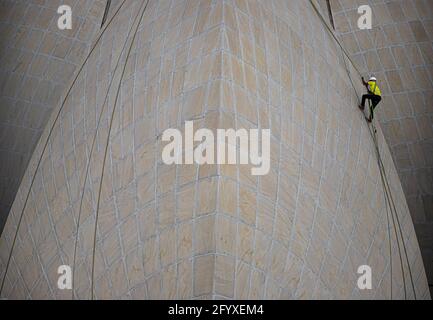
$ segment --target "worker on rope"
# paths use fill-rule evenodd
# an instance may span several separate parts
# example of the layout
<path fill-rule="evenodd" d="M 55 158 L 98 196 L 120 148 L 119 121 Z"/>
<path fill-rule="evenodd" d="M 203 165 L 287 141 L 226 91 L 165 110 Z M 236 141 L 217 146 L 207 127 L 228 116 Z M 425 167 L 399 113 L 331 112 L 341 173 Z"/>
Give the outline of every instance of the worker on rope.
<path fill-rule="evenodd" d="M 371 101 L 370 111 L 370 115 L 367 119 L 367 121 L 371 123 L 374 117 L 374 110 L 379 103 L 382 99 L 381 96 L 381 92 L 379 87 L 377 84 L 377 80 L 373 75 L 369 80 L 368 82 L 365 82 L 364 78 L 362 78 L 362 81 L 364 85 L 367 89 L 368 90 L 368 94 L 363 95 L 361 105 L 358 107 L 362 110 L 364 110 L 365 106 L 365 102 L 367 99 Z"/>

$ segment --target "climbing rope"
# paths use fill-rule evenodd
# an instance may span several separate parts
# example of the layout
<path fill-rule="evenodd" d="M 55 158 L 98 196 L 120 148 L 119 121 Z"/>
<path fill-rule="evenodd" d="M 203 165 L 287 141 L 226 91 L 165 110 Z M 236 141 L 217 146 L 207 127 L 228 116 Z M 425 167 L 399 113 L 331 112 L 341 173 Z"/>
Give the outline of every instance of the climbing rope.
<path fill-rule="evenodd" d="M 334 33 L 331 28 L 326 21 L 320 12 L 313 0 L 309 0 L 309 1 L 317 15 L 318 15 L 320 19 L 326 27 L 329 32 L 329 33 L 334 39 L 338 45 L 345 55 L 349 60 L 357 72 L 361 75 L 361 73 L 358 69 L 348 53 L 345 49 L 340 42 L 340 41 Z"/>
<path fill-rule="evenodd" d="M 373 124 L 374 132 L 373 134 L 369 128 L 369 131 L 372 136 L 376 151 L 381 179 L 385 197 L 388 203 L 386 208 L 388 225 L 388 238 L 390 242 L 389 216 L 388 213 L 388 204 L 391 211 L 391 215 L 393 222 L 394 231 L 396 235 L 400 259 L 400 263 L 404 285 L 405 300 L 407 296 L 405 280 L 405 274 L 401 254 L 401 250 L 398 237 L 397 228 L 394 221 L 396 220 L 399 231 L 407 264 L 415 299 L 417 298 L 411 269 L 404 240 L 400 222 L 398 216 L 398 214 L 386 174 L 377 140 L 376 135 L 376 130 Z M 348 58 L 354 68 L 361 77 L 361 73 L 342 45 L 321 14 L 313 0 L 309 0 L 314 10 L 328 30 L 330 35 L 331 35 L 342 50 L 344 64 L 350 81 L 359 101 L 359 96 L 346 63 L 344 55 Z M 391 279 L 390 283 L 391 291 L 391 300 L 392 298 L 392 248 L 390 243 L 390 268 L 391 273 L 390 275 Z M 395 214 L 395 220 L 393 219 Z"/>
<path fill-rule="evenodd" d="M 411 284 L 414 295 L 416 301 L 417 297 L 413 279 L 411 268 L 408 258 L 407 249 L 404 240 L 404 238 L 400 221 L 394 199 L 391 190 L 382 159 L 379 149 L 378 142 L 376 134 L 372 134 L 370 130 L 370 132 L 374 141 L 377 152 L 378 159 L 381 170 L 381 175 L 383 174 L 385 184 L 384 185 L 387 192 L 387 197 L 388 195 L 390 206 L 391 204 L 395 215 L 395 221 L 396 221 L 403 247 L 405 258 L 408 268 L 410 279 Z M 396 234 L 397 242 L 398 238 L 397 232 L 395 227 L 394 227 Z M 394 216 L 391 217 L 394 219 Z M 404 278 L 404 271 L 403 276 Z M 406 298 L 406 291 L 405 296 Z"/>
<path fill-rule="evenodd" d="M 391 217 L 393 225 L 394 231 L 396 235 L 397 244 L 402 275 L 404 294 L 405 300 L 407 297 L 406 281 L 401 252 L 400 243 L 396 229 L 395 221 L 390 202 L 388 191 L 386 187 L 384 175 L 382 168 L 381 162 L 381 158 L 376 136 L 376 131 L 375 127 L 372 133 L 369 127 L 369 132 L 373 140 L 375 147 L 375 151 L 380 174 L 383 191 L 385 202 L 387 218 L 388 233 L 390 262 L 390 274 L 391 282 L 390 280 L 391 292 L 391 300 L 392 298 L 392 248 L 390 232 L 390 227 L 388 207 L 389 206 L 391 213 Z"/>
<path fill-rule="evenodd" d="M 140 25 L 143 19 L 146 10 L 150 0 L 148 0 L 144 6 L 144 0 L 141 9 L 141 13 L 140 18 L 136 26 L 129 48 L 126 57 L 115 98 L 109 126 L 102 165 L 101 177 L 99 187 L 95 219 L 93 248 L 92 259 L 91 282 L 91 299 L 94 300 L 94 283 L 95 261 L 96 244 L 97 230 L 98 219 L 99 215 L 100 201 L 106 161 L 110 139 L 111 132 L 116 108 L 119 97 L 121 87 L 121 83 L 125 73 L 127 63 L 128 63 L 131 51 Z"/>
<path fill-rule="evenodd" d="M 390 299 L 393 300 L 393 295 L 392 276 L 393 272 L 392 255 L 392 244 L 390 234 L 391 233 L 390 228 L 390 222 L 389 215 L 388 204 L 386 200 L 386 196 L 384 192 L 384 199 L 386 212 L 387 224 L 388 243 L 389 247 L 389 256 L 390 262 L 389 260 L 390 266 Z"/>
<path fill-rule="evenodd" d="M 107 0 L 107 1 L 104 12 L 103 17 L 101 23 L 101 29 L 102 27 L 106 21 L 106 20 L 108 16 L 111 5 L 111 0 Z"/>
<path fill-rule="evenodd" d="M 123 6 L 127 0 L 123 0 L 108 22 L 100 31 L 96 39 L 89 52 L 86 56 L 84 60 L 81 64 L 72 81 L 69 87 L 57 113 L 49 132 L 40 156 L 38 160 L 37 165 L 31 180 L 30 184 L 24 203 L 22 210 L 19 217 L 15 234 L 13 239 L 11 248 L 9 254 L 1 284 L 0 291 L 0 297 L 3 291 L 6 278 L 9 268 L 13 252 L 16 242 L 18 234 L 19 229 L 20 229 L 24 213 L 36 178 L 36 174 L 38 173 L 41 163 L 49 142 L 54 130 L 54 128 L 58 121 L 68 98 L 74 86 L 91 55 L 95 49 L 106 30 L 111 24 L 113 20 L 117 15 L 120 10 Z"/>
<path fill-rule="evenodd" d="M 104 111 L 108 101 L 108 97 L 117 71 L 121 60 L 126 48 L 132 30 L 139 16 L 140 11 L 139 10 L 135 17 L 132 25 L 128 32 L 120 54 L 118 58 L 108 87 L 102 105 L 101 111 L 99 115 L 97 124 L 95 132 L 93 138 L 87 163 L 81 195 L 80 202 L 76 232 L 73 257 L 73 269 L 72 288 L 73 286 L 72 295 L 72 299 L 74 299 L 75 287 L 75 275 L 76 259 L 78 243 L 79 229 L 81 222 L 82 209 L 85 191 L 90 169 L 90 165 L 93 154 L 100 125 Z"/>

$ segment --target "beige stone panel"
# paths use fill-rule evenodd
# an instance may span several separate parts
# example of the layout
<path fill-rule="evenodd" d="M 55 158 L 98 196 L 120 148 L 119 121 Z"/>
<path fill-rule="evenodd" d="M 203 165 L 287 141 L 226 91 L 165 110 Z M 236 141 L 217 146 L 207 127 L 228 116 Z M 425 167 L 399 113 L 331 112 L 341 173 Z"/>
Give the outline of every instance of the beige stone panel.
<path fill-rule="evenodd" d="M 217 192 L 218 180 L 215 178 L 209 178 L 211 179 L 206 179 L 199 181 L 198 186 L 198 197 L 197 202 L 198 200 L 197 214 L 202 215 L 214 212 L 216 208 L 217 198 Z"/>
<path fill-rule="evenodd" d="M 239 206 L 239 216 L 241 220 L 242 221 L 249 225 L 255 225 L 256 219 L 256 195 L 253 191 L 243 187 L 240 187 L 239 196 L 240 201 Z"/>
<path fill-rule="evenodd" d="M 237 187 L 236 183 L 232 180 L 226 179 L 219 179 L 219 186 L 220 190 L 219 195 L 219 210 L 230 215 L 235 216 L 237 211 L 238 204 Z M 247 206 L 251 205 L 248 201 L 243 205 L 247 207 L 244 210 L 246 215 L 250 215 L 253 213 L 249 209 L 253 210 Z M 252 194 L 250 192 L 248 195 Z M 240 196 L 242 197 L 242 193 Z"/>
<path fill-rule="evenodd" d="M 228 217 L 224 216 L 219 216 L 216 221 L 216 229 L 215 233 L 216 243 L 216 249 L 218 253 L 234 255 L 236 254 L 236 241 L 237 225 L 236 221 Z"/>
<path fill-rule="evenodd" d="M 421 22 L 419 21 L 411 21 L 410 20 L 409 25 L 415 37 L 416 41 L 420 42 L 427 41 L 428 39 L 428 37 L 424 28 Z"/>
<path fill-rule="evenodd" d="M 215 277 L 214 282 L 215 290 L 215 294 L 219 294 L 226 297 L 231 298 L 234 296 L 234 289 L 235 263 L 235 259 L 232 257 L 217 255 L 215 261 Z"/>
<path fill-rule="evenodd" d="M 176 298 L 177 292 L 177 276 L 176 269 L 177 269 L 175 265 L 173 265 L 166 267 L 162 272 L 162 286 L 161 299 L 163 299 L 172 300 Z"/>
<path fill-rule="evenodd" d="M 209 216 L 205 216 L 195 220 L 194 227 L 194 235 L 193 239 L 194 247 L 194 255 L 206 254 L 215 252 L 216 245 L 215 236 L 215 218 L 214 214 Z"/>
<path fill-rule="evenodd" d="M 249 291 L 249 287 L 250 279 L 251 269 L 246 263 L 239 261 L 238 261 L 236 266 L 235 273 L 235 296 L 239 297 L 241 299 L 247 299 Z"/>
<path fill-rule="evenodd" d="M 205 295 L 211 294 L 213 289 L 213 281 L 215 266 L 215 255 L 205 255 L 194 258 L 194 262 L 193 291 L 194 296 L 199 297 Z"/>
<path fill-rule="evenodd" d="M 179 263 L 178 268 L 178 291 L 177 298 L 180 299 L 187 299 L 193 295 L 193 289 L 192 285 L 193 279 L 193 265 L 192 261 L 188 260 L 184 260 Z"/>

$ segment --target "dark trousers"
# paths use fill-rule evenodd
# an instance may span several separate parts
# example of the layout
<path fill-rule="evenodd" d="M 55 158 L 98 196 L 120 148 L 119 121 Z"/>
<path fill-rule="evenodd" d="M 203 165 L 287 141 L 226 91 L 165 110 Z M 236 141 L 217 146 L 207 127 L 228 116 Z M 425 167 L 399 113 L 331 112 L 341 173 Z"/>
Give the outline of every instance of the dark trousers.
<path fill-rule="evenodd" d="M 372 94 L 364 94 L 362 98 L 362 107 L 365 107 L 365 103 L 367 99 L 371 101 L 370 114 L 370 119 L 372 120 L 374 116 L 374 110 L 381 100 L 382 99 L 381 96 L 376 95 Z"/>

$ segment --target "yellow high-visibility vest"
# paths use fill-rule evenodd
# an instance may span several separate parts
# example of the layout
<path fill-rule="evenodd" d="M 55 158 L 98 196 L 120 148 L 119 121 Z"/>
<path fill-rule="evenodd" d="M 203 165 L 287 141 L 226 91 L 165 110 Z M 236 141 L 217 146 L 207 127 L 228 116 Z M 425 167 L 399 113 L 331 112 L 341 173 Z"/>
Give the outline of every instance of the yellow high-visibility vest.
<path fill-rule="evenodd" d="M 375 95 L 381 96 L 381 92 L 379 87 L 375 81 L 370 81 L 368 82 L 369 92 Z"/>

